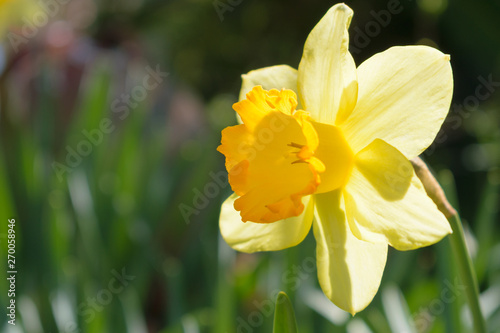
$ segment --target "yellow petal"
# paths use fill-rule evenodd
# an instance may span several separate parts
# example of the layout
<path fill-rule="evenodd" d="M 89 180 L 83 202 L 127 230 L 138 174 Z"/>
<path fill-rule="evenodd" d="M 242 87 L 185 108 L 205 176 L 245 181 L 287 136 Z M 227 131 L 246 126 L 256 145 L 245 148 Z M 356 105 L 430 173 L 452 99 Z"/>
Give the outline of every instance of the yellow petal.
<path fill-rule="evenodd" d="M 398 149 L 410 160 L 421 153 L 431 144 L 438 132 L 448 112 L 452 96 L 453 84 L 452 72 L 448 56 L 433 48 L 425 46 L 407 46 L 405 47 L 393 47 L 368 59 L 360 65 L 357 72 L 359 89 L 357 103 L 352 113 L 342 126 L 347 140 L 355 153 L 364 148 L 376 138 L 380 138 Z"/>
<path fill-rule="evenodd" d="M 311 117 L 316 121 L 331 124 L 340 124 L 351 112 L 356 102 L 357 94 L 356 69 L 354 61 L 348 50 L 349 38 L 347 30 L 353 14 L 352 10 L 344 4 L 337 4 L 331 8 L 310 33 L 305 44 L 303 54 L 298 71 L 298 83 L 299 95 L 303 108 L 311 113 Z"/>
<path fill-rule="evenodd" d="M 310 230 L 313 217 L 313 200 L 311 196 L 304 197 L 302 201 L 306 208 L 300 216 L 296 217 L 291 217 L 274 223 L 264 224 L 249 222 L 242 222 L 239 212 L 234 209 L 234 201 L 239 197 L 233 194 L 223 203 L 220 216 L 220 227 L 221 233 L 226 242 L 233 248 L 239 251 L 249 253 L 260 251 L 276 251 L 297 245 L 304 239 Z"/>
<path fill-rule="evenodd" d="M 370 303 L 378 290 L 385 265 L 387 256 L 387 244 L 364 242 L 355 237 L 351 232 L 342 209 L 341 194 L 340 190 L 315 195 L 315 221 L 313 225 L 314 233 L 317 243 L 317 255 L 318 277 L 320 285 L 326 296 L 335 304 L 342 309 L 353 314 L 362 310 Z"/>
<path fill-rule="evenodd" d="M 430 245 L 437 242 L 452 231 L 449 223 L 434 203 L 427 195 L 420 181 L 416 176 L 410 163 L 399 151 L 382 140 L 377 139 L 356 155 L 354 168 L 348 183 L 345 188 L 344 194 L 347 217 L 353 233 L 360 239 L 372 242 L 380 242 L 387 243 L 399 250 L 408 250 Z"/>
<path fill-rule="evenodd" d="M 255 70 L 254 70 L 242 75 L 242 85 L 239 96 L 239 101 L 245 99 L 247 93 L 251 91 L 253 87 L 261 85 L 265 91 L 273 89 L 282 90 L 283 88 L 292 90 L 297 93 L 297 70 L 287 65 L 278 65 Z"/>

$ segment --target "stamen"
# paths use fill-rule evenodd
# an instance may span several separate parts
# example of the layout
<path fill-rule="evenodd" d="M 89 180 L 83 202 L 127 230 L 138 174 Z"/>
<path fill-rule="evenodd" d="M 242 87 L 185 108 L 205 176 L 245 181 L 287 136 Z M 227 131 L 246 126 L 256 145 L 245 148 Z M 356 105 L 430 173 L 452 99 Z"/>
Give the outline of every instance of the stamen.
<path fill-rule="evenodd" d="M 312 155 L 306 145 L 302 145 L 293 142 L 287 145 L 288 146 L 299 149 L 299 151 L 297 152 L 291 153 L 297 156 L 299 159 L 291 163 L 292 164 L 303 163 L 307 163 L 309 162 L 305 160 L 308 160 Z"/>
<path fill-rule="evenodd" d="M 300 149 L 304 147 L 304 145 L 301 145 L 293 142 L 287 145 L 288 146 Z"/>

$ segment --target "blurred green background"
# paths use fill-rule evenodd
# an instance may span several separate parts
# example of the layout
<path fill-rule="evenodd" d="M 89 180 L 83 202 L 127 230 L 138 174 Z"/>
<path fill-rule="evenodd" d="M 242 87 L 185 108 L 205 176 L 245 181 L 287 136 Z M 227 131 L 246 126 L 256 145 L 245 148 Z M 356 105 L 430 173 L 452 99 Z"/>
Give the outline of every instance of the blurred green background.
<path fill-rule="evenodd" d="M 231 193 L 228 185 L 218 179 L 224 170 L 223 156 L 216 151 L 222 129 L 236 122 L 231 106 L 237 99 L 241 82 L 240 75 L 254 69 L 277 64 L 298 66 L 307 34 L 334 3 L 329 1 L 197 0 L 186 1 L 46 0 L 47 22 L 38 11 L 27 13 L 5 33 L 0 51 L 0 283 L 0 332 L 161 332 L 165 333 L 230 332 L 271 332 L 276 291 L 285 290 L 294 304 L 300 332 L 470 332 L 470 321 L 447 239 L 431 247 L 409 252 L 390 251 L 382 285 L 372 304 L 353 318 L 330 303 L 319 290 L 315 269 L 315 241 L 311 234 L 297 247 L 275 253 L 241 254 L 230 249 L 220 237 L 217 221 L 221 202 Z M 358 65 L 370 56 L 395 45 L 424 44 L 433 46 L 450 55 L 456 84 L 451 112 L 434 144 L 423 154 L 463 218 L 480 286 L 485 313 L 491 332 L 500 332 L 500 219 L 498 215 L 500 178 L 500 12 L 499 0 L 462 0 L 345 1 L 355 12 L 350 30 L 352 55 Z M 4 312 L 7 305 L 7 219 L 16 219 L 16 326 L 9 325 Z"/>

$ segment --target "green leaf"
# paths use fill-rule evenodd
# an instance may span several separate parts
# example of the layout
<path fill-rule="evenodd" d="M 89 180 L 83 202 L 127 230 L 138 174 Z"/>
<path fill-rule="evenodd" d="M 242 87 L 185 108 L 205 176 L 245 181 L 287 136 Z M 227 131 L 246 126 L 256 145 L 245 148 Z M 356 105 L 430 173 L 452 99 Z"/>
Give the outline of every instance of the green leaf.
<path fill-rule="evenodd" d="M 275 310 L 273 333 L 297 333 L 297 325 L 293 308 L 291 303 L 288 297 L 284 292 L 280 292 L 277 297 L 276 305 Z"/>

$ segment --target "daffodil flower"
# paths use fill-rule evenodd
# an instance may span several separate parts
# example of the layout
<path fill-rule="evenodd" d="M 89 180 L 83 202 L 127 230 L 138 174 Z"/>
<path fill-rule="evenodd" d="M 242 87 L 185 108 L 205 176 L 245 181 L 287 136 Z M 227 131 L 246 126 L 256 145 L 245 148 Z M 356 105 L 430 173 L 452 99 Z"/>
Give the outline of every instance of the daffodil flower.
<path fill-rule="evenodd" d="M 388 245 L 400 250 L 410 250 L 436 243 L 451 231 L 449 223 L 426 193 L 409 160 L 419 155 L 432 143 L 449 110 L 453 87 L 452 73 L 448 56 L 433 48 L 422 46 L 393 47 L 368 59 L 357 68 L 348 50 L 348 29 L 353 13 L 345 4 L 337 4 L 330 9 L 308 36 L 298 70 L 283 65 L 264 68 L 244 74 L 239 103 L 233 105 L 241 120 L 241 124 L 224 129 L 218 150 L 225 155 L 230 184 L 234 192 L 222 205 L 220 223 L 222 236 L 231 247 L 242 252 L 275 251 L 297 245 L 306 237 L 312 225 L 317 245 L 317 273 L 320 285 L 327 297 L 339 307 L 353 314 L 362 310 L 371 302 L 379 287 L 387 257 Z"/>

